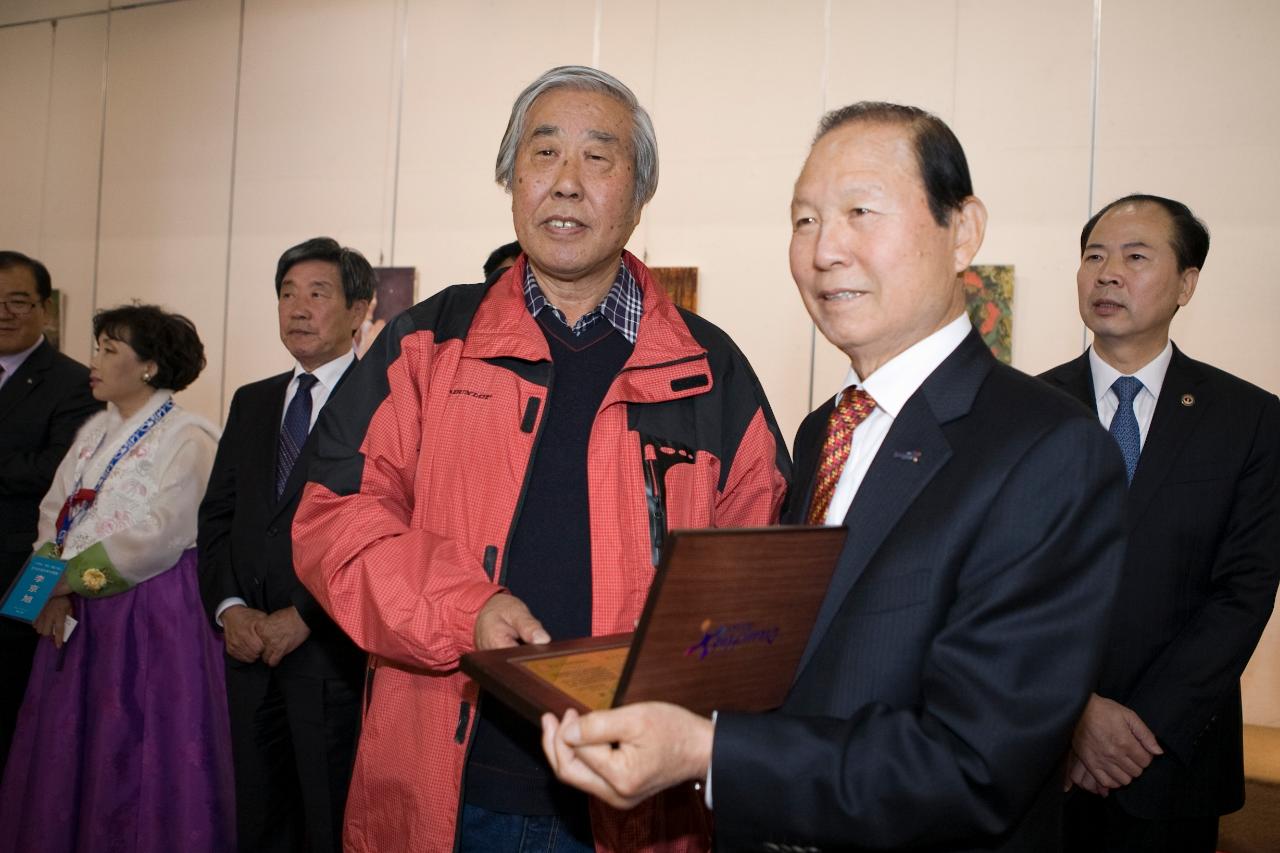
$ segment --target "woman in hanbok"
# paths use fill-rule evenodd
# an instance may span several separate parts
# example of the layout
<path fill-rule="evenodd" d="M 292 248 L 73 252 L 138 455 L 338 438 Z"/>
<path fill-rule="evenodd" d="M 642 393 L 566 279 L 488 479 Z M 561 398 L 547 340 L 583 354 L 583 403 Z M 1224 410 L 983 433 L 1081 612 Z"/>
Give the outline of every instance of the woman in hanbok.
<path fill-rule="evenodd" d="M 0 791 L 0 851 L 109 851 L 195 853 L 234 850 L 234 813 L 230 739 L 221 643 L 202 612 L 196 565 L 197 512 L 215 456 L 219 430 L 206 420 L 175 405 L 172 395 L 194 381 L 206 363 L 202 345 L 191 321 L 150 305 L 132 305 L 101 312 L 93 319 L 96 347 L 89 374 L 93 395 L 109 405 L 82 426 L 41 505 L 37 553 L 66 561 L 62 577 L 34 625 L 50 642 L 40 642 Z"/>

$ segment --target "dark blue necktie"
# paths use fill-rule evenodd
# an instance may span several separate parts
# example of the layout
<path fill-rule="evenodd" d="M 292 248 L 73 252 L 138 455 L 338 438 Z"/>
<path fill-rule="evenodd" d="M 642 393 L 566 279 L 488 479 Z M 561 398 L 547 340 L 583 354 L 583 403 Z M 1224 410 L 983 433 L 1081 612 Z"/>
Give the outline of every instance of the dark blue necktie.
<path fill-rule="evenodd" d="M 1126 465 L 1128 482 L 1132 482 L 1141 451 L 1141 441 L 1139 427 L 1135 414 L 1133 404 L 1137 395 L 1144 387 L 1140 380 L 1131 376 L 1120 376 L 1111 387 L 1118 399 L 1118 406 L 1110 425 L 1110 432 L 1120 447 Z"/>
<path fill-rule="evenodd" d="M 309 432 L 312 408 L 312 397 L 311 390 L 318 380 L 310 373 L 302 373 L 297 377 L 298 385 L 297 390 L 286 411 L 279 435 L 279 442 L 276 469 L 276 497 L 280 496 L 282 492 Z"/>

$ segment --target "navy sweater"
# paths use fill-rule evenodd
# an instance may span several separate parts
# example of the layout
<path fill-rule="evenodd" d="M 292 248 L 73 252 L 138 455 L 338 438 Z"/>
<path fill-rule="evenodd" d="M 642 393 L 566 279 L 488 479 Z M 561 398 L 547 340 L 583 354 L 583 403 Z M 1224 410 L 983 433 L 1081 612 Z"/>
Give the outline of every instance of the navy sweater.
<path fill-rule="evenodd" d="M 540 620 L 554 640 L 569 639 L 591 635 L 591 553 L 587 474 L 587 449 L 592 424 L 605 394 L 632 351 L 632 345 L 603 318 L 576 336 L 548 309 L 537 318 L 551 350 L 554 378 L 520 510 L 514 527 L 502 582 Z M 584 796 L 556 781 L 542 753 L 539 729 L 491 696 L 484 695 L 466 773 L 465 802 L 493 811 L 529 815 L 557 814 L 590 837 Z"/>

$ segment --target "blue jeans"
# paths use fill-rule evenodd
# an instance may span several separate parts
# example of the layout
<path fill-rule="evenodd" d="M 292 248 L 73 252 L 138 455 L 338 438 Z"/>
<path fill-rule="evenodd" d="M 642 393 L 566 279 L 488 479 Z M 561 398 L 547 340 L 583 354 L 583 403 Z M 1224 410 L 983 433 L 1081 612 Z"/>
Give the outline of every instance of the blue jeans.
<path fill-rule="evenodd" d="M 584 840 L 575 837 L 558 817 L 514 815 L 490 811 L 470 804 L 464 804 L 462 817 L 460 853 L 594 853 L 594 846 L 590 838 Z"/>

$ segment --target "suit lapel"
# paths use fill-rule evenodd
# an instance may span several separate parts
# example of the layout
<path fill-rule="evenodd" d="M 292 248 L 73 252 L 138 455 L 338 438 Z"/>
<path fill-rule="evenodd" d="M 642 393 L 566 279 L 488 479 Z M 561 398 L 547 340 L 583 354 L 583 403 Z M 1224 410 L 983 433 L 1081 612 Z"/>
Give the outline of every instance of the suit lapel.
<path fill-rule="evenodd" d="M 1175 346 L 1170 364 L 1163 382 L 1152 420 L 1129 491 L 1130 524 L 1137 524 L 1158 488 L 1166 478 L 1207 406 L 1212 404 L 1211 388 L 1193 362 L 1180 352 Z"/>
<path fill-rule="evenodd" d="M 1047 377 L 1050 383 L 1084 403 L 1091 410 L 1097 413 L 1097 401 L 1093 386 L 1092 373 L 1087 350 L 1085 354 L 1055 370 Z"/>
<path fill-rule="evenodd" d="M 0 389 L 0 422 L 4 421 L 12 413 L 17 411 L 21 402 L 43 382 L 44 374 L 52 362 L 54 351 L 46 339 L 25 360 Z"/>
<path fill-rule="evenodd" d="M 830 399 L 806 418 L 798 429 L 794 445 L 795 465 L 793 471 L 794 492 L 788 499 L 786 509 L 781 519 L 782 524 L 805 524 L 815 485 L 814 478 L 820 459 L 827 432 L 827 424 L 834 406 L 834 400 Z"/>
<path fill-rule="evenodd" d="M 262 472 L 258 485 L 265 506 L 271 508 L 274 515 L 277 504 L 275 473 L 278 453 L 279 433 L 283 415 L 284 397 L 293 373 L 279 375 L 267 388 L 263 400 L 257 410 L 263 414 L 264 420 L 262 428 L 257 432 L 258 438 L 254 452 L 256 459 L 255 470 Z"/>
<path fill-rule="evenodd" d="M 845 547 L 821 608 L 798 671 L 802 671 L 849 595 L 886 538 L 952 454 L 941 425 L 969 413 L 978 390 L 995 360 L 977 335 L 972 332 L 924 382 L 895 419 L 858 490 L 844 521 L 849 530 Z"/>

